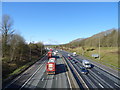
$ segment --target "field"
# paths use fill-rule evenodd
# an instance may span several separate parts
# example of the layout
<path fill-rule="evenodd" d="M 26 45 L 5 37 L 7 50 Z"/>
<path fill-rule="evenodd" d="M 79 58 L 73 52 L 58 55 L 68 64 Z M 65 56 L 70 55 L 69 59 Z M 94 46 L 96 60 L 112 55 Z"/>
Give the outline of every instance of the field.
<path fill-rule="evenodd" d="M 100 58 L 96 58 L 96 60 L 93 56 L 92 58 L 92 54 L 99 54 L 99 48 L 97 47 L 84 47 L 84 49 L 81 47 L 80 47 L 73 49 L 69 49 L 70 52 L 74 52 L 75 51 L 78 53 L 76 54 L 82 55 L 92 60 L 100 63 L 112 68 L 116 70 L 120 70 L 120 69 L 117 68 L 120 68 L 120 65 L 118 63 L 118 48 L 116 47 L 100 47 Z"/>

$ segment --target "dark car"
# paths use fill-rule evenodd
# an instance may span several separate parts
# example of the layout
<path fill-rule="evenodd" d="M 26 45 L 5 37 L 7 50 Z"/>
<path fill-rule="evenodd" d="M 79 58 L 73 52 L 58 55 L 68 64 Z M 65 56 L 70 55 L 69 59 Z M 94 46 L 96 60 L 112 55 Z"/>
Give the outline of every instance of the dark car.
<path fill-rule="evenodd" d="M 76 60 L 73 60 L 73 61 L 75 64 L 78 63 Z"/>
<path fill-rule="evenodd" d="M 84 67 L 81 68 L 81 73 L 84 74 L 88 74 L 88 70 Z"/>
<path fill-rule="evenodd" d="M 73 59 L 69 56 L 68 59 L 71 60 Z"/>
<path fill-rule="evenodd" d="M 77 64 L 75 63 L 79 63 L 75 60 L 72 60 L 72 63 Z"/>

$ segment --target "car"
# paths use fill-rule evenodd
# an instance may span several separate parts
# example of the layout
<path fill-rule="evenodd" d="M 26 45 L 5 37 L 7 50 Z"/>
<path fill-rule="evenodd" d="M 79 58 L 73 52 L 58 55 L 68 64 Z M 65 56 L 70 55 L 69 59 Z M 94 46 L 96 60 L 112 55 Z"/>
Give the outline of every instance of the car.
<path fill-rule="evenodd" d="M 70 56 L 70 54 L 67 55 Z"/>
<path fill-rule="evenodd" d="M 90 69 L 91 67 L 91 63 L 87 60 L 82 60 L 82 65 L 85 67 Z"/>
<path fill-rule="evenodd" d="M 79 62 L 75 61 L 74 60 L 75 64 Z"/>
<path fill-rule="evenodd" d="M 70 61 L 74 64 L 79 63 L 75 60 Z"/>
<path fill-rule="evenodd" d="M 76 56 L 76 52 L 73 52 L 72 56 Z"/>
<path fill-rule="evenodd" d="M 69 56 L 68 59 L 71 60 L 72 60 L 72 57 Z"/>
<path fill-rule="evenodd" d="M 55 52 L 58 53 L 57 49 Z"/>
<path fill-rule="evenodd" d="M 73 60 L 73 64 L 74 62 L 75 64 L 79 62 L 75 61 L 77 60 Z"/>
<path fill-rule="evenodd" d="M 88 74 L 88 70 L 84 67 L 79 68 L 81 69 L 81 73 L 84 74 Z"/>

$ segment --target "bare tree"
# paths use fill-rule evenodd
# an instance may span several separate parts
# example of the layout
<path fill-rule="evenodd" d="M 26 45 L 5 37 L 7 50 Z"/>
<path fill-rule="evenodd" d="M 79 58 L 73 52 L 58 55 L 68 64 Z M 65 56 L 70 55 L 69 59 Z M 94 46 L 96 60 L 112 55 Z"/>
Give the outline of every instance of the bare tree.
<path fill-rule="evenodd" d="M 9 40 L 11 37 L 14 31 L 12 27 L 13 26 L 13 22 L 10 16 L 8 15 L 3 15 L 2 19 L 2 23 L 0 27 L 0 31 L 2 32 L 2 44 L 3 58 L 6 54 L 7 50 L 7 45 L 9 41 Z"/>
<path fill-rule="evenodd" d="M 17 34 L 14 34 L 11 38 L 10 43 L 10 48 L 11 46 L 10 51 L 11 60 L 10 58 L 11 62 L 12 61 L 15 55 L 15 49 L 17 48 L 18 44 L 23 43 L 24 45 L 25 41 L 24 38 L 21 36 Z M 21 53 L 21 55 L 22 55 L 22 54 Z"/>
<path fill-rule="evenodd" d="M 43 49 L 44 47 L 42 42 L 38 42 L 37 45 L 40 49 L 41 55 L 43 54 Z"/>

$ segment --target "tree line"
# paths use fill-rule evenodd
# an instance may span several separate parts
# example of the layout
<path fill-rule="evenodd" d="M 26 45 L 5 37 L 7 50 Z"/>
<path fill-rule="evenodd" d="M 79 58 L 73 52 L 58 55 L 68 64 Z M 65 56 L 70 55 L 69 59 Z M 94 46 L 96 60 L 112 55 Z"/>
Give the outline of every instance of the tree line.
<path fill-rule="evenodd" d="M 2 74 L 3 78 L 6 77 L 15 70 L 24 65 L 35 60 L 40 58 L 46 51 L 45 52 L 44 46 L 41 42 L 35 43 L 32 42 L 28 44 L 29 43 L 26 43 L 24 38 L 20 35 L 15 33 L 15 30 L 13 28 L 13 21 L 9 15 L 3 15 L 2 20 L 2 26 L 1 24 L 0 29 L 2 37 L 1 38 L 2 42 L 1 46 L 2 44 Z"/>

